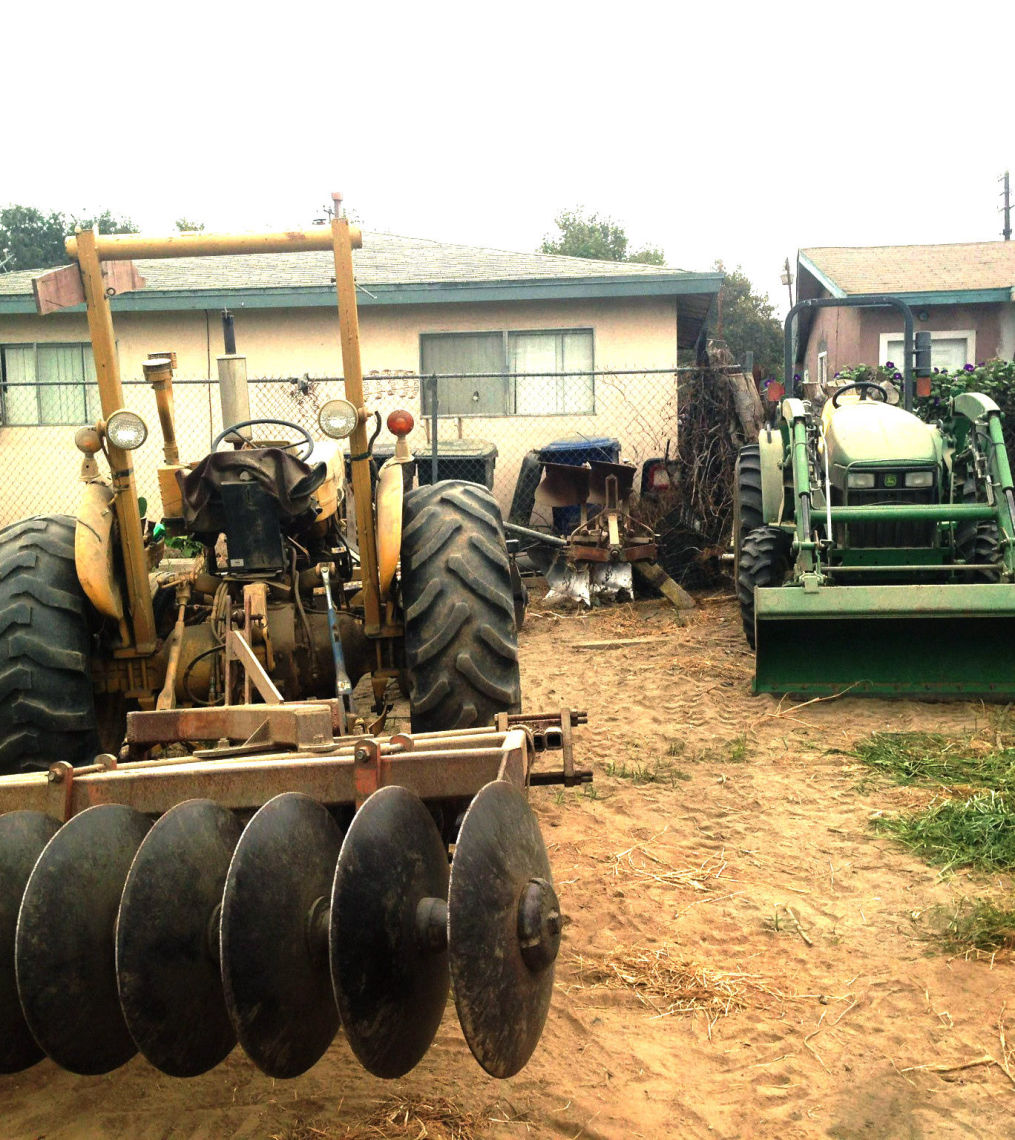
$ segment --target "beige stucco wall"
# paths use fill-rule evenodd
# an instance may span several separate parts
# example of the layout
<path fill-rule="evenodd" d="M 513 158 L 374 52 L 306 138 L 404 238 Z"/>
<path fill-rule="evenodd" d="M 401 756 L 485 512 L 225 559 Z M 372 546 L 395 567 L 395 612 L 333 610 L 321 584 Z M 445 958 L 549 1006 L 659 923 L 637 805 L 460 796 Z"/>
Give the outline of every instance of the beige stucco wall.
<path fill-rule="evenodd" d="M 674 369 L 677 357 L 677 313 L 674 299 L 620 300 L 360 307 L 360 330 L 367 403 L 385 414 L 395 406 L 407 406 L 418 421 L 409 443 L 420 448 L 429 443 L 429 424 L 422 424 L 418 382 L 397 377 L 419 369 L 419 335 L 434 332 L 592 328 L 596 370 Z M 620 441 L 622 457 L 638 463 L 676 443 L 676 384 L 673 376 L 647 374 L 595 378 L 595 414 L 576 416 L 449 417 L 440 419 L 439 439 L 469 438 L 492 442 L 497 448 L 495 492 L 506 510 L 522 458 L 527 451 L 564 436 L 606 437 Z M 251 310 L 233 309 L 238 351 L 247 356 L 249 377 L 341 375 L 337 316 L 331 309 Z M 0 428 L 0 525 L 33 512 L 73 509 L 80 456 L 72 446 L 74 428 Z M 223 351 L 220 313 L 214 312 L 120 313 L 113 317 L 123 380 L 141 379 L 141 362 L 152 352 L 176 351 L 178 381 L 215 376 L 215 357 Z M 176 384 L 177 420 L 184 458 L 198 458 L 221 425 L 218 403 L 204 387 Z M 46 317 L 0 315 L 0 344 L 88 340 L 84 315 L 57 314 Z M 341 394 L 341 385 L 317 384 L 308 397 L 296 397 L 288 384 L 252 388 L 252 415 L 285 415 L 316 432 L 315 409 L 326 399 Z M 148 388 L 129 386 L 126 402 L 145 416 L 153 435 L 134 457 L 141 489 L 154 504 L 161 451 L 155 406 Z M 35 468 L 36 478 L 23 477 Z"/>

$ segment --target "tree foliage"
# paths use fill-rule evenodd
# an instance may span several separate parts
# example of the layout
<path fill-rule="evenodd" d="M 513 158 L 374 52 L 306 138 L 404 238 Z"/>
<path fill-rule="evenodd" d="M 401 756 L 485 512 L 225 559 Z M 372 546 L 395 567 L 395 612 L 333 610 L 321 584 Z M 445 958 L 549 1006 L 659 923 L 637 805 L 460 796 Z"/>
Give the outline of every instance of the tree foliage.
<path fill-rule="evenodd" d="M 553 220 L 559 232 L 555 235 L 545 235 L 540 250 L 544 253 L 611 261 L 623 261 L 659 265 L 665 265 L 663 250 L 648 246 L 629 254 L 629 240 L 623 227 L 613 219 L 593 213 L 587 213 L 583 207 L 561 210 Z"/>
<path fill-rule="evenodd" d="M 721 260 L 717 260 L 714 267 L 725 274 L 717 305 L 713 310 L 709 323 L 714 337 L 725 342 L 738 362 L 743 362 L 747 352 L 753 352 L 754 363 L 767 378 L 781 378 L 783 366 L 783 327 L 776 317 L 774 307 L 764 295 L 755 292 L 751 282 L 739 266 L 734 271 L 726 270 Z"/>
<path fill-rule="evenodd" d="M 185 217 L 181 217 L 174 222 L 175 228 L 180 232 L 200 232 L 205 230 L 205 224 L 202 222 L 195 222 Z"/>
<path fill-rule="evenodd" d="M 138 232 L 138 227 L 128 218 L 118 218 L 107 209 L 94 216 L 81 216 L 59 212 L 44 213 L 33 206 L 11 205 L 0 209 L 0 271 L 46 268 L 66 264 L 68 259 L 64 247 L 64 239 L 75 231 L 76 227 L 88 228 L 95 225 L 102 234 Z"/>

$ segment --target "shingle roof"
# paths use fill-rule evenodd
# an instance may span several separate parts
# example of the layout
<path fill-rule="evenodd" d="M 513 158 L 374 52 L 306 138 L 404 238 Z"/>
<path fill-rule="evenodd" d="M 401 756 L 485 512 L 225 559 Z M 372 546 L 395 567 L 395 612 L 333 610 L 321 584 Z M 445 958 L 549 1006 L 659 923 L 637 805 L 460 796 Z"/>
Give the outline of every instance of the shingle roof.
<path fill-rule="evenodd" d="M 519 253 L 382 234 L 364 234 L 363 248 L 353 253 L 357 283 L 362 286 L 425 283 L 525 281 L 627 277 L 680 278 L 682 270 L 627 262 L 602 261 L 537 253 Z M 147 291 L 332 287 L 334 264 L 331 252 L 309 252 L 147 260 L 138 258 L 136 265 L 147 281 Z M 0 274 L 0 295 L 31 294 L 31 279 L 41 271 L 29 270 Z"/>
<path fill-rule="evenodd" d="M 863 293 L 908 293 L 949 292 L 992 289 L 1011 289 L 1015 284 L 1015 242 L 989 242 L 952 244 L 866 247 L 812 247 L 799 251 L 824 277 L 848 295 Z"/>

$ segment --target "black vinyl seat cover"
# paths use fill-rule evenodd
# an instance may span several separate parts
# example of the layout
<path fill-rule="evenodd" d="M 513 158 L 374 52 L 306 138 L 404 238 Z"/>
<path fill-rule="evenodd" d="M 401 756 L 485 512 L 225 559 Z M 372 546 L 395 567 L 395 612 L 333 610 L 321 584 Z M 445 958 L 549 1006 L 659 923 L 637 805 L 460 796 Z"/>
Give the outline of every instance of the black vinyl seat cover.
<path fill-rule="evenodd" d="M 320 462 L 310 465 L 279 448 L 253 448 L 210 453 L 192 472 L 180 476 L 183 504 L 183 518 L 188 532 L 212 541 L 227 528 L 221 493 L 221 484 L 248 481 L 256 482 L 277 504 L 280 518 L 289 532 L 297 533 L 312 525 L 317 515 L 311 498 L 327 477 L 327 464 Z"/>

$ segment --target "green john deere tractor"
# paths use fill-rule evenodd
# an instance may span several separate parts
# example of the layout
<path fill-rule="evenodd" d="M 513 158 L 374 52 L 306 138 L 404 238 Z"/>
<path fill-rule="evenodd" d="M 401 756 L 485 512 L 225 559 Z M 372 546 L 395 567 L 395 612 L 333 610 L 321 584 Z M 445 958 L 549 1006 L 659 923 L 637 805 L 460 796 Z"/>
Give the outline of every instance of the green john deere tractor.
<path fill-rule="evenodd" d="M 785 388 L 777 424 L 740 452 L 737 469 L 734 557 L 738 595 L 745 633 L 756 654 L 754 691 L 816 695 L 850 692 L 895 696 L 1011 700 L 1015 693 L 1015 497 L 998 406 L 986 395 L 963 392 L 934 411 L 935 421 L 914 415 L 914 370 L 919 379 L 930 375 L 930 333 L 914 335 L 909 307 L 894 298 L 861 296 L 803 301 L 792 308 L 786 320 Z M 836 305 L 896 307 L 906 323 L 901 401 L 888 385 L 864 381 L 837 388 L 819 412 L 802 397 L 793 367 L 793 321 L 802 310 Z"/>

